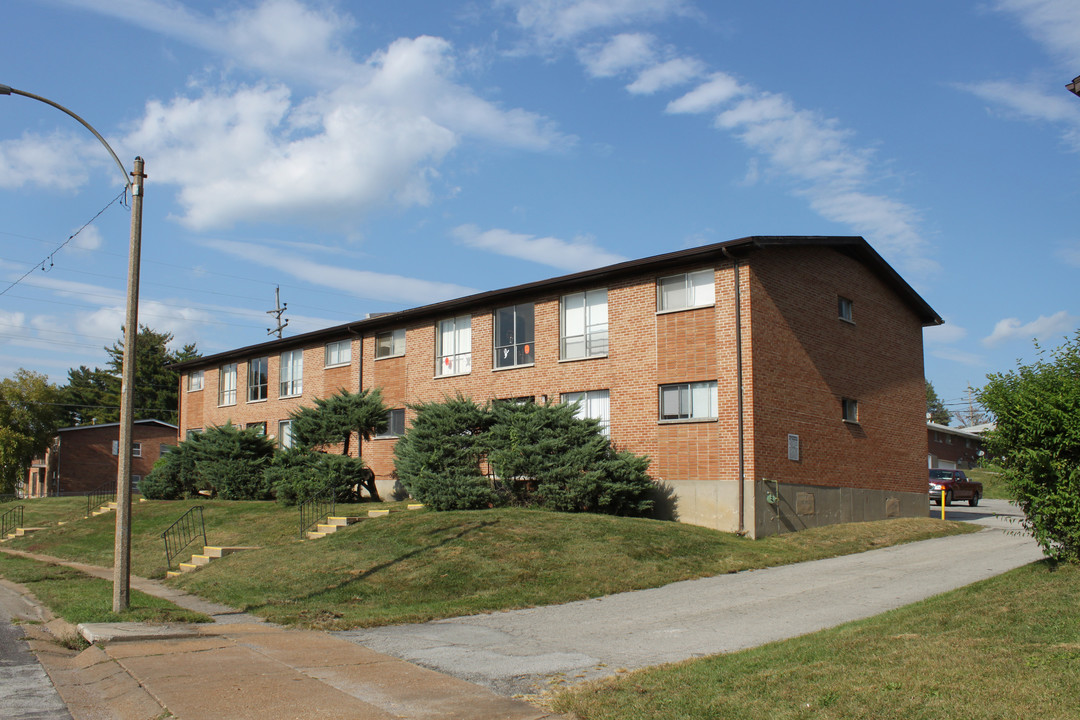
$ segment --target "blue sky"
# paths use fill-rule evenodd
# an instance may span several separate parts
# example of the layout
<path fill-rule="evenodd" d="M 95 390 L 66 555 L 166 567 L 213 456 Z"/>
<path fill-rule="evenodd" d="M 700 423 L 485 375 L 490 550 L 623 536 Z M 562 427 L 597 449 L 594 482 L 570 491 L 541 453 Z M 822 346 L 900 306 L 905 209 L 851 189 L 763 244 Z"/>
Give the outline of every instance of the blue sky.
<path fill-rule="evenodd" d="M 266 340 L 276 286 L 288 308 L 289 334 L 615 262 L 750 235 L 863 235 L 947 321 L 925 332 L 926 375 L 950 406 L 962 405 L 967 387 L 1034 357 L 1033 338 L 1052 348 L 1079 326 L 1080 235 L 1074 213 L 1080 191 L 1080 100 L 1063 87 L 1080 72 L 1080 4 L 1072 0 L 974 0 L 967 2 L 694 2 L 690 0 L 463 0 L 368 2 L 297 0 L 8 0 L 0 56 L 0 83 L 60 102 L 101 131 L 129 169 L 136 154 L 147 160 L 140 321 L 211 353 Z M 93 137 L 63 113 L 24 97 L 0 98 L 0 377 L 26 366 L 65 383 L 68 367 L 106 364 L 104 351 L 121 333 L 130 214 L 119 202 L 121 172 Z"/>

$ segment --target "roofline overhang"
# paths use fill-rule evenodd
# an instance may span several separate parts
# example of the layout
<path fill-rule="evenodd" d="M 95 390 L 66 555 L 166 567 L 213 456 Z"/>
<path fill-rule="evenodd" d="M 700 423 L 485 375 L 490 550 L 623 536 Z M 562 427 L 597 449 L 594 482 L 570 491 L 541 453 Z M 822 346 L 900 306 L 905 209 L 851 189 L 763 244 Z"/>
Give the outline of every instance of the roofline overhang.
<path fill-rule="evenodd" d="M 400 325 L 426 316 L 437 316 L 503 302 L 508 298 L 543 294 L 557 288 L 563 290 L 640 274 L 678 268 L 713 259 L 745 256 L 762 249 L 777 247 L 830 247 L 861 262 L 869 268 L 913 310 L 924 327 L 944 324 L 943 320 L 915 290 L 860 236 L 751 236 L 733 240 L 666 253 L 501 289 L 493 290 L 395 312 L 384 313 L 364 319 L 290 337 L 247 346 L 174 364 L 169 367 L 178 370 L 214 365 L 225 359 L 288 349 L 323 339 L 367 332 Z"/>

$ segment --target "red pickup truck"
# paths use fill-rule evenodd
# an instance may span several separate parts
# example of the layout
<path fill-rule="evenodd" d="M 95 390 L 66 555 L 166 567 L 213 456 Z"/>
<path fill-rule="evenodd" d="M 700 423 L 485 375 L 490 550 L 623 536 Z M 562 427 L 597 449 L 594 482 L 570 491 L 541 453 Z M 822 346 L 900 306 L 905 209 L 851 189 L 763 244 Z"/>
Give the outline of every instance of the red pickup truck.
<path fill-rule="evenodd" d="M 983 494 L 983 486 L 981 482 L 970 480 L 962 470 L 937 469 L 929 469 L 929 498 L 935 504 L 941 505 L 943 497 L 945 506 L 950 506 L 954 500 L 962 500 L 966 499 L 971 507 L 977 506 Z"/>

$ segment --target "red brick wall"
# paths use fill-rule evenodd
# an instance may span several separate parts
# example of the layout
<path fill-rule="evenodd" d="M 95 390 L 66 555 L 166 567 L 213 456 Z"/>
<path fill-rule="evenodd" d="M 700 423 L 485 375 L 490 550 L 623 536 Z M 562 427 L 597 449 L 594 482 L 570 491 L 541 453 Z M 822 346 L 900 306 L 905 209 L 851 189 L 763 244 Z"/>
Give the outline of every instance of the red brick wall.
<path fill-rule="evenodd" d="M 116 483 L 118 457 L 112 454 L 112 443 L 119 440 L 119 424 L 102 426 L 86 426 L 60 433 L 60 443 L 57 486 L 49 490 L 63 493 L 95 491 L 105 485 Z M 131 457 L 131 473 L 141 478 L 148 474 L 159 457 L 161 445 L 174 445 L 178 442 L 176 430 L 153 424 L 137 424 L 133 425 L 132 437 L 134 442 L 141 442 L 141 457 Z"/>
<path fill-rule="evenodd" d="M 938 461 L 948 461 L 956 463 L 960 469 L 968 469 L 975 466 L 979 459 L 978 451 L 982 448 L 980 442 L 933 429 L 928 429 L 927 436 L 928 454 L 933 456 Z"/>
<path fill-rule="evenodd" d="M 926 493 L 925 398 L 921 325 L 917 317 L 862 264 L 834 250 L 795 248 L 782 252 L 760 253 L 752 261 L 753 413 L 754 479 L 815 486 L 860 488 L 899 493 Z M 858 401 L 858 424 L 842 421 L 841 399 L 845 397 Z M 838 319 L 838 295 L 853 300 L 853 324 Z M 788 433 L 799 435 L 802 455 L 797 463 L 788 459 Z"/>

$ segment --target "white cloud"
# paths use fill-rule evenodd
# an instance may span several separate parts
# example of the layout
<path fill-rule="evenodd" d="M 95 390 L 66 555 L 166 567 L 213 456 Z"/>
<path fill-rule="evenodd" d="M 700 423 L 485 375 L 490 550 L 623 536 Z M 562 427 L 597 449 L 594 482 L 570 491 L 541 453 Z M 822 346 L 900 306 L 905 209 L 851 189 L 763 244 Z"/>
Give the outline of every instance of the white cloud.
<path fill-rule="evenodd" d="M 655 53 L 653 46 L 655 39 L 650 34 L 636 33 L 617 34 L 604 43 L 588 46 L 579 50 L 578 58 L 590 76 L 595 78 L 612 77 L 623 72 L 652 64 L 655 60 Z"/>
<path fill-rule="evenodd" d="M 94 225 L 89 225 L 81 229 L 78 233 L 72 240 L 69 246 L 78 251 L 91 251 L 100 249 L 104 243 L 100 229 Z M 76 227 L 73 232 L 80 230 Z"/>
<path fill-rule="evenodd" d="M 665 111 L 673 114 L 692 113 L 700 113 L 713 110 L 722 105 L 743 94 L 746 90 L 730 75 L 720 72 L 711 74 L 708 80 L 679 98 L 670 102 Z"/>
<path fill-rule="evenodd" d="M 986 359 L 982 356 L 968 351 L 951 348 L 939 348 L 931 351 L 930 354 L 934 357 L 973 367 L 985 367 L 986 363 Z"/>
<path fill-rule="evenodd" d="M 966 338 L 968 333 L 966 329 L 953 323 L 946 317 L 943 325 L 925 327 L 923 331 L 924 339 L 927 344 L 940 345 L 958 342 Z"/>
<path fill-rule="evenodd" d="M 986 346 L 991 347 L 1015 340 L 1023 340 L 1028 341 L 1035 339 L 1046 341 L 1052 336 L 1067 335 L 1075 329 L 1080 321 L 1080 317 L 1072 316 L 1066 311 L 1062 310 L 1050 316 L 1041 316 L 1037 319 L 1025 324 L 1016 318 L 1008 318 L 1000 320 L 995 326 L 993 332 L 981 341 Z"/>
<path fill-rule="evenodd" d="M 474 289 L 450 283 L 436 282 L 396 275 L 344 268 L 337 264 L 326 264 L 315 262 L 306 257 L 281 251 L 262 244 L 217 240 L 203 245 L 260 265 L 274 269 L 317 286 L 338 290 L 352 296 L 413 305 L 422 305 L 475 293 Z"/>
<path fill-rule="evenodd" d="M 85 142 L 66 132 L 56 132 L 46 136 L 24 133 L 20 139 L 0 141 L 0 188 L 15 189 L 28 185 L 34 185 L 52 190 L 73 191 L 84 185 L 88 179 L 88 165 L 96 159 Z"/>
<path fill-rule="evenodd" d="M 572 242 L 552 237 L 539 237 L 496 228 L 484 231 L 474 225 L 468 224 L 453 229 L 453 235 L 466 245 L 473 248 L 522 259 L 570 271 L 586 270 L 620 262 L 627 258 L 599 248 L 589 238 L 575 238 Z"/>
<path fill-rule="evenodd" d="M 515 18 L 519 26 L 533 34 L 538 42 L 545 43 L 572 40 L 587 32 L 598 29 L 623 26 L 636 22 L 655 22 L 678 16 L 693 16 L 695 12 L 687 0 L 496 0 L 496 5 L 508 6 L 515 9 Z"/>
<path fill-rule="evenodd" d="M 1074 151 L 1080 152 L 1080 104 L 1077 99 L 1063 89 L 1059 94 L 1049 94 L 1042 87 L 1008 81 L 983 81 L 960 87 L 997 106 L 1003 108 L 1005 112 L 1027 121 L 1052 123 L 1062 126 L 1062 136 Z"/>
<path fill-rule="evenodd" d="M 997 0 L 996 6 L 998 10 L 1015 14 L 1033 38 L 1043 44 L 1065 64 L 1074 69 L 1080 68 L 1080 5 L 1073 0 Z"/>
<path fill-rule="evenodd" d="M 1068 265 L 1080 268 L 1080 241 L 1069 241 L 1062 244 L 1055 254 L 1057 257 Z"/>
<path fill-rule="evenodd" d="M 701 75 L 704 71 L 704 64 L 695 59 L 681 57 L 672 59 L 645 69 L 640 73 L 635 81 L 626 87 L 631 94 L 650 94 L 686 83 Z"/>

